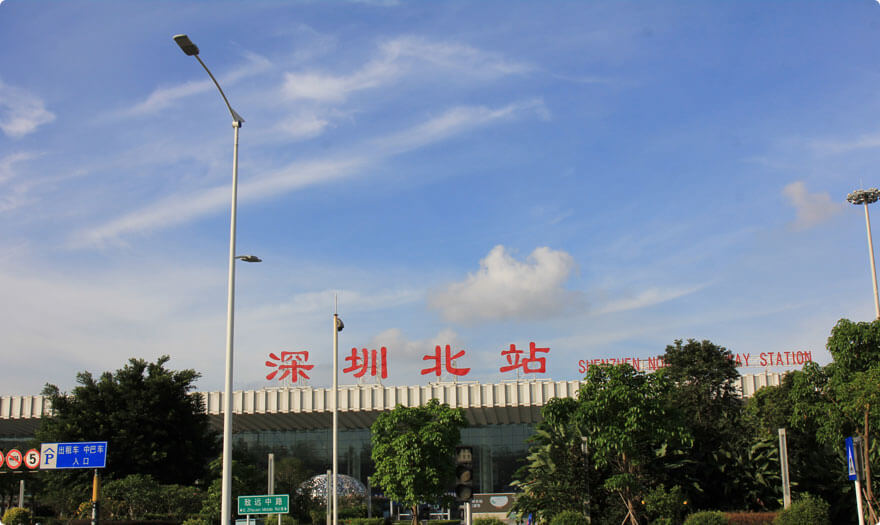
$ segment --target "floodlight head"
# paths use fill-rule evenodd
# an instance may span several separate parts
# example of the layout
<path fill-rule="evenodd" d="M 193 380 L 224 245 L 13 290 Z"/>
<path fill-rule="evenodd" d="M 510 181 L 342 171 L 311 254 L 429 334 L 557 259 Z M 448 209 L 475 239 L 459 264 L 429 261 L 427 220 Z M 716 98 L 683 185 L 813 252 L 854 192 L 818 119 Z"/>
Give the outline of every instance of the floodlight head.
<path fill-rule="evenodd" d="M 880 191 L 876 188 L 872 188 L 867 190 L 857 190 L 847 195 L 847 200 L 854 205 L 869 204 L 876 202 L 880 199 Z"/>
<path fill-rule="evenodd" d="M 174 36 L 173 37 L 174 41 L 178 44 L 184 53 L 188 56 L 195 56 L 199 54 L 199 49 L 189 38 L 186 34 L 179 34 Z"/>
<path fill-rule="evenodd" d="M 253 255 L 243 255 L 239 256 L 237 256 L 234 258 L 244 261 L 242 262 L 257 263 L 262 262 L 262 259 L 257 256 Z"/>
<path fill-rule="evenodd" d="M 343 331 L 344 327 L 343 321 L 337 315 L 336 317 L 336 327 L 338 332 L 339 332 Z"/>

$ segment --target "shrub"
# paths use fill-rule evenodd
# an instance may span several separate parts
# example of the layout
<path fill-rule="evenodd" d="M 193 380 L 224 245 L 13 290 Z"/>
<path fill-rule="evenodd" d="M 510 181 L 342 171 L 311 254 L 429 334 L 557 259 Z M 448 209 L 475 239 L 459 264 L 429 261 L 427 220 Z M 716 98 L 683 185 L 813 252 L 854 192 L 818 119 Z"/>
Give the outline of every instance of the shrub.
<path fill-rule="evenodd" d="M 790 507 L 781 511 L 774 522 L 774 525 L 830 525 L 829 505 L 825 501 L 820 498 L 805 494 L 802 498 L 797 501 L 792 503 Z"/>
<path fill-rule="evenodd" d="M 729 522 L 723 513 L 719 511 L 702 511 L 689 515 L 685 520 L 684 525 L 729 525 Z"/>
<path fill-rule="evenodd" d="M 651 525 L 674 525 L 681 524 L 688 510 L 685 497 L 681 487 L 675 486 L 669 490 L 666 490 L 665 486 L 661 484 L 646 494 L 643 503 L 645 507 L 645 514 L 649 517 Z"/>
<path fill-rule="evenodd" d="M 282 514 L 281 517 L 281 525 L 298 525 L 297 520 L 288 514 Z M 275 518 L 274 523 L 277 523 L 277 518 Z M 271 520 L 267 522 L 267 523 L 271 523 Z"/>
<path fill-rule="evenodd" d="M 460 520 L 428 520 L 426 525 L 460 525 Z M 375 525 L 381 525 L 381 520 L 380 523 Z M 363 524 L 366 525 L 373 525 L 371 524 Z"/>
<path fill-rule="evenodd" d="M 555 515 L 550 521 L 550 525 L 584 525 L 587 523 L 583 514 L 579 512 L 570 510 L 566 510 Z"/>
<path fill-rule="evenodd" d="M 199 517 L 192 517 L 183 521 L 181 525 L 210 525 L 206 519 Z"/>
<path fill-rule="evenodd" d="M 3 514 L 2 521 L 3 525 L 29 525 L 31 518 L 31 514 L 29 510 L 21 507 L 11 507 Z"/>
<path fill-rule="evenodd" d="M 379 517 L 377 518 L 351 518 L 343 520 L 344 525 L 384 525 L 384 518 Z"/>
<path fill-rule="evenodd" d="M 495 518 L 478 518 L 473 521 L 474 525 L 506 525 L 502 520 Z"/>

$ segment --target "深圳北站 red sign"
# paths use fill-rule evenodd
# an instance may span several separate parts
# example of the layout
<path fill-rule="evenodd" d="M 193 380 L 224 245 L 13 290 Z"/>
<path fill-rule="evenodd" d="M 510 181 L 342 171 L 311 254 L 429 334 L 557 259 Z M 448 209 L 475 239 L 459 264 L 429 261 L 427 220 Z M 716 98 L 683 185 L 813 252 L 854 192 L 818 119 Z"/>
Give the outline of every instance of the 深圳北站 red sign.
<path fill-rule="evenodd" d="M 730 359 L 734 361 L 738 368 L 757 367 L 790 366 L 799 366 L 812 361 L 812 351 L 804 351 L 766 352 L 757 353 L 731 354 Z M 585 373 L 591 365 L 604 364 L 629 364 L 637 370 L 654 371 L 665 366 L 662 355 L 644 359 L 635 357 L 617 358 L 599 358 L 582 360 L 578 361 L 578 373 Z"/>
<path fill-rule="evenodd" d="M 499 352 L 499 373 L 521 372 L 525 374 L 546 373 L 546 358 L 550 351 L 550 347 L 538 347 L 535 342 L 530 342 L 528 349 L 518 348 L 514 343 Z M 287 378 L 294 382 L 303 379 L 310 379 L 309 372 L 315 366 L 309 363 L 309 351 L 284 351 L 277 353 L 270 353 L 264 364 L 272 370 L 266 377 L 267 380 L 283 380 Z M 359 378 L 367 375 L 383 379 L 388 377 L 389 349 L 383 345 L 379 350 L 353 347 L 345 360 L 349 365 L 341 371 Z M 421 357 L 428 365 L 420 370 L 421 375 L 433 375 L 438 378 L 444 373 L 456 376 L 466 376 L 472 368 L 461 366 L 467 354 L 465 349 L 453 350 L 452 345 L 436 345 L 434 351 Z"/>

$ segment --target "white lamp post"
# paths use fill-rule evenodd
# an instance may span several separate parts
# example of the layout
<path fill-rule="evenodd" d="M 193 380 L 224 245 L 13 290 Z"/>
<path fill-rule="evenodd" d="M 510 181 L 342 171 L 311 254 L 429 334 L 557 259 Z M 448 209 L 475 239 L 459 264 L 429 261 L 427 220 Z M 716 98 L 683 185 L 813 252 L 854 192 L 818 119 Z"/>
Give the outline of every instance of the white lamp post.
<path fill-rule="evenodd" d="M 332 438 L 332 504 L 332 525 L 338 525 L 338 420 L 338 333 L 342 331 L 344 327 L 342 320 L 335 312 L 333 318 L 333 370 L 334 368 L 333 383 L 332 428 L 333 435 Z"/>
<path fill-rule="evenodd" d="M 239 130 L 244 120 L 231 106 L 218 82 L 198 55 L 200 50 L 184 33 L 172 37 L 186 55 L 195 57 L 208 74 L 218 89 L 233 119 L 234 136 L 230 236 L 228 271 L 228 294 L 225 369 L 224 406 L 223 411 L 224 417 L 222 463 L 222 480 L 221 525 L 229 525 L 231 521 L 231 480 L 232 448 L 232 404 L 233 358 L 234 299 L 235 281 L 235 260 L 239 259 L 246 262 L 260 262 L 260 258 L 253 255 L 235 256 L 238 167 Z"/>
<path fill-rule="evenodd" d="M 868 204 L 876 202 L 880 196 L 880 191 L 876 188 L 872 188 L 868 190 L 857 190 L 851 193 L 847 196 L 847 200 L 854 205 L 864 205 L 867 233 L 868 244 L 872 274 L 875 310 L 876 319 L 880 319 L 880 296 L 878 296 L 878 288 L 877 277 L 869 215 Z"/>

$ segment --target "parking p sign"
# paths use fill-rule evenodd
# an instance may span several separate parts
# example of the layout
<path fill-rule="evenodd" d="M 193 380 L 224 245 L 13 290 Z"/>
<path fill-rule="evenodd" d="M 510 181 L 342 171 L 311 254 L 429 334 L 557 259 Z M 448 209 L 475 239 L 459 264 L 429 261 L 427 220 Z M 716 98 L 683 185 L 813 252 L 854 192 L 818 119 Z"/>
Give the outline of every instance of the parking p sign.
<path fill-rule="evenodd" d="M 41 445 L 40 456 L 40 469 L 98 468 L 104 468 L 106 463 L 107 442 L 79 442 L 75 443 L 45 443 Z"/>

